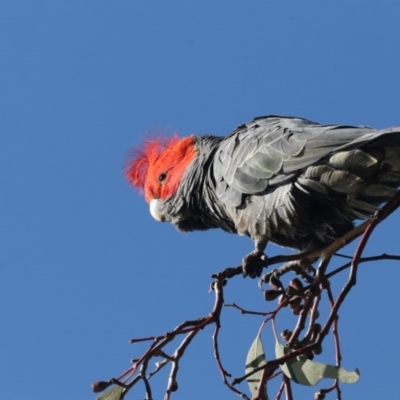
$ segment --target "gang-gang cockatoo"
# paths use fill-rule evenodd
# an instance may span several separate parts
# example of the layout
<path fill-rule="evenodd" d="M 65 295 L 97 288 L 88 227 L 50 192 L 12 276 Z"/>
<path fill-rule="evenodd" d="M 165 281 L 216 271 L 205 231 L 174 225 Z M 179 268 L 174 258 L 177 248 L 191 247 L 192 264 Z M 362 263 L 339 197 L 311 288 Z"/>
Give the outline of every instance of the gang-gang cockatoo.
<path fill-rule="evenodd" d="M 256 248 L 242 260 L 244 275 L 257 276 L 261 271 L 259 265 L 265 263 L 264 251 L 269 240 L 274 243 L 303 251 L 321 248 L 352 229 L 354 220 L 370 217 L 381 203 L 393 196 L 400 183 L 400 126 L 381 130 L 360 126 L 322 125 L 305 119 L 292 117 L 268 116 L 258 118 L 240 126 L 226 137 L 204 136 L 173 137 L 145 141 L 142 149 L 135 151 L 127 166 L 126 177 L 133 186 L 143 190 L 145 199 L 149 203 L 151 215 L 158 221 L 172 223 L 181 231 L 205 230 L 212 228 L 221 228 L 225 231 L 249 236 L 254 242 Z"/>

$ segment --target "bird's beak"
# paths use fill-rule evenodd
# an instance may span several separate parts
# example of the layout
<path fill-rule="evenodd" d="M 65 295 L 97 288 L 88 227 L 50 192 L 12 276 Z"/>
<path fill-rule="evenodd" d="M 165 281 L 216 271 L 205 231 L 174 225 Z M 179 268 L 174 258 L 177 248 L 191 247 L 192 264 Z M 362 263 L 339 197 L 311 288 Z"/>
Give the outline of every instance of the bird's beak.
<path fill-rule="evenodd" d="M 161 206 L 161 201 L 158 199 L 152 199 L 150 202 L 150 212 L 153 218 L 157 221 L 161 222 L 165 222 L 166 220 L 165 216 L 162 215 Z"/>

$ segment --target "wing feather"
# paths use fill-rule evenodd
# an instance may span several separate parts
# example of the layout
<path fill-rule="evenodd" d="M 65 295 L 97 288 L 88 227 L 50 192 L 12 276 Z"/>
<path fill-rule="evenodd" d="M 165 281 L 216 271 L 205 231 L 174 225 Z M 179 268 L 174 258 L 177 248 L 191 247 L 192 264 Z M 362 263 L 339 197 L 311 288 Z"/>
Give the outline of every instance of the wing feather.
<path fill-rule="evenodd" d="M 377 131 L 368 127 L 357 127 L 333 125 L 322 125 L 305 119 L 290 117 L 269 116 L 257 118 L 246 124 L 240 126 L 221 142 L 215 156 L 213 170 L 216 183 L 216 191 L 219 198 L 227 204 L 236 207 L 240 205 L 243 200 L 243 194 L 256 194 L 264 192 L 268 187 L 283 184 L 301 174 L 309 167 L 331 156 L 338 151 L 355 149 L 384 134 L 386 131 Z M 304 176 L 303 184 L 321 193 L 326 190 L 320 185 L 315 186 L 311 176 Z M 327 174 L 326 179 L 337 181 L 327 168 L 319 170 L 311 170 L 309 174 Z M 337 159 L 333 158 L 337 162 L 347 162 Z"/>

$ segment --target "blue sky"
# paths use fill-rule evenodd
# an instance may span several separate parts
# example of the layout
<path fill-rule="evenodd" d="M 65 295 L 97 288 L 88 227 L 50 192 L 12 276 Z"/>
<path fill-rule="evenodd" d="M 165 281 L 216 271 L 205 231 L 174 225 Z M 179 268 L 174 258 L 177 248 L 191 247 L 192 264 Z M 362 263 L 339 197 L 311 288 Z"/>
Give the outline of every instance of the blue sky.
<path fill-rule="evenodd" d="M 144 348 L 128 345 L 128 338 L 161 334 L 183 321 L 206 315 L 211 309 L 214 296 L 207 294 L 211 273 L 239 263 L 242 256 L 253 248 L 250 240 L 218 231 L 180 235 L 173 227 L 153 221 L 144 200 L 124 181 L 123 168 L 129 148 L 139 143 L 145 132 L 168 128 L 170 132 L 225 135 L 240 124 L 262 114 L 297 115 L 324 123 L 363 124 L 382 128 L 400 124 L 400 24 L 400 3 L 393 1 L 280 2 L 223 0 L 217 1 L 44 1 L 36 2 L 3 0 L 0 5 L 0 171 L 1 193 L 0 312 L 1 320 L 0 377 L 2 397 L 9 399 L 95 399 L 89 388 L 92 381 L 119 375 Z M 398 392 L 397 369 L 400 352 L 396 344 L 399 267 L 393 262 L 363 265 L 356 285 L 339 317 L 344 367 L 362 370 L 359 384 L 342 386 L 344 398 L 389 398 Z M 197 336 L 181 365 L 177 399 L 234 398 L 223 385 L 213 359 L 210 327 Z M 236 376 L 242 375 L 245 356 L 262 320 L 226 309 L 222 318 L 221 353 L 225 366 Z M 268 310 L 255 281 L 238 279 L 227 285 L 225 299 L 251 309 Z M 365 254 L 398 253 L 398 212 L 376 230 Z M 166 375 L 155 377 L 153 384 L 155 398 L 162 398 Z M 142 386 L 126 398 L 134 400 L 143 398 Z M 329 344 L 321 359 L 335 362 Z M 281 329 L 293 326 L 293 318 L 282 319 Z M 283 250 L 270 245 L 268 255 L 282 254 Z M 293 389 L 311 398 L 313 390 Z M 272 357 L 273 342 L 266 346 L 267 356 Z"/>

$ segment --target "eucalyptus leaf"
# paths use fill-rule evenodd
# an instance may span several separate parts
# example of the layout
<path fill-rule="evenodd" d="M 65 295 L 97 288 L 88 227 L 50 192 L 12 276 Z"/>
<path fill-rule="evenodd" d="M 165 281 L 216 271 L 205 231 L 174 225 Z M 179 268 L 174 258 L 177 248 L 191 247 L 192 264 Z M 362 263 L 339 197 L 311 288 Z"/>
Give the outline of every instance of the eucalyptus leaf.
<path fill-rule="evenodd" d="M 120 386 L 116 386 L 111 389 L 103 393 L 95 399 L 98 400 L 122 400 L 124 396 L 123 392 L 122 394 L 123 389 L 124 388 Z"/>
<path fill-rule="evenodd" d="M 344 383 L 356 383 L 359 379 L 360 374 L 358 368 L 353 371 L 348 371 L 341 367 L 334 366 L 312 361 L 302 355 L 292 359 L 281 365 L 281 368 L 285 375 L 296 383 L 309 386 L 314 386 L 322 379 L 326 378 L 337 379 Z M 276 357 L 279 358 L 293 351 L 292 349 L 284 346 L 277 340 L 275 349 Z"/>
<path fill-rule="evenodd" d="M 246 360 L 245 373 L 247 374 L 252 372 L 256 368 L 260 367 L 266 363 L 266 359 L 262 341 L 260 335 L 261 334 L 257 334 L 248 352 Z M 251 392 L 253 397 L 255 397 L 258 391 L 258 385 L 262 374 L 262 370 L 257 372 L 246 378 Z M 267 394 L 265 391 L 265 399 L 268 400 Z"/>

